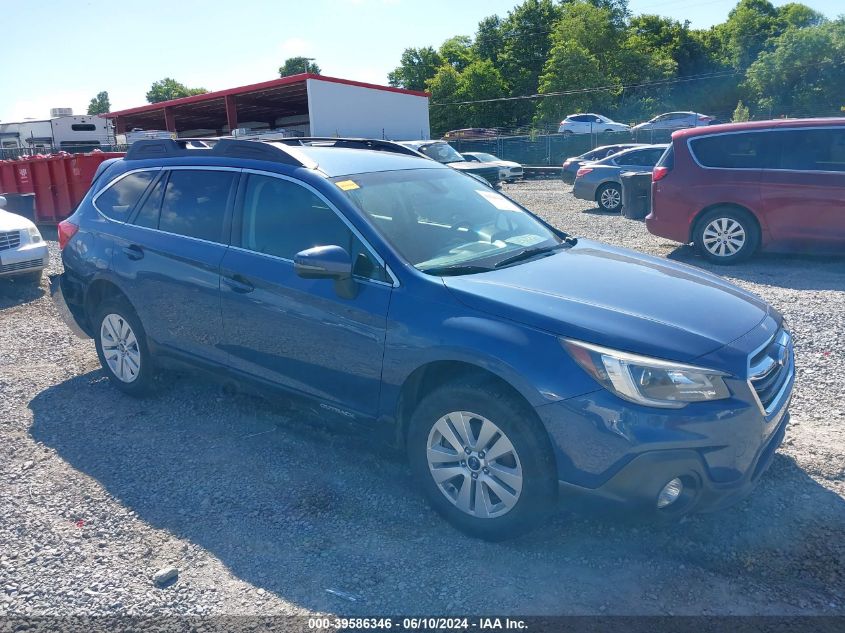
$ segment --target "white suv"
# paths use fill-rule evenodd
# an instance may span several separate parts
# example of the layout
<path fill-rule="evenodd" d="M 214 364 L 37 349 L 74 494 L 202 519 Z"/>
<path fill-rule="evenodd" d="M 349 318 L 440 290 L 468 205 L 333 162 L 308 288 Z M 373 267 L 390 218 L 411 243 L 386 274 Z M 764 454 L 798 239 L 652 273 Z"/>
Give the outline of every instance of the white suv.
<path fill-rule="evenodd" d="M 616 122 L 602 115 L 591 113 L 569 115 L 561 122 L 558 131 L 559 133 L 574 134 L 586 134 L 610 132 L 629 131 L 631 127 L 625 124 Z"/>
<path fill-rule="evenodd" d="M 23 216 L 5 211 L 6 199 L 0 195 L 0 278 L 13 277 L 18 277 L 27 282 L 39 284 L 43 270 L 49 262 L 49 255 L 48 248 L 35 224 Z"/>

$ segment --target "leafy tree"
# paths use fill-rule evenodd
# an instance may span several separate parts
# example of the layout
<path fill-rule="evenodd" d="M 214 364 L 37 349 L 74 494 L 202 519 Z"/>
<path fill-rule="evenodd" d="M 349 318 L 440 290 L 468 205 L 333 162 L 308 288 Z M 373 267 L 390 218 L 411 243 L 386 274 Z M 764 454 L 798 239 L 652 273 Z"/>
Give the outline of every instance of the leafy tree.
<path fill-rule="evenodd" d="M 457 70 L 445 63 L 437 71 L 434 77 L 427 82 L 426 86 L 431 95 L 430 122 L 433 136 L 439 136 L 446 131 L 466 127 L 463 123 L 465 115 L 463 106 L 449 105 L 438 105 L 442 104 L 448 104 L 459 100 L 459 94 L 461 78 Z"/>
<path fill-rule="evenodd" d="M 490 60 L 498 68 L 499 57 L 503 49 L 504 44 L 504 40 L 502 32 L 502 21 L 496 14 L 485 18 L 479 22 L 478 28 L 473 46 L 474 56 L 478 59 L 485 60 Z"/>
<path fill-rule="evenodd" d="M 772 51 L 762 53 L 747 71 L 745 85 L 757 108 L 770 116 L 791 115 L 805 116 L 837 113 L 843 102 L 842 88 L 845 84 L 845 17 L 835 21 L 812 27 L 788 29 L 774 41 Z"/>
<path fill-rule="evenodd" d="M 308 58 L 300 56 L 290 58 L 286 59 L 282 66 L 278 70 L 280 77 L 284 77 L 304 73 L 309 73 L 318 75 L 321 74 L 321 69 L 314 61 Z"/>
<path fill-rule="evenodd" d="M 739 100 L 730 120 L 733 122 L 745 122 L 750 120 L 750 112 L 748 107 L 744 105 L 741 100 Z"/>
<path fill-rule="evenodd" d="M 106 113 L 110 111 L 111 107 L 108 92 L 106 91 L 102 91 L 97 94 L 96 97 L 92 98 L 89 104 L 87 111 L 87 115 L 94 115 Z"/>
<path fill-rule="evenodd" d="M 777 10 L 779 21 L 783 30 L 790 27 L 799 28 L 805 28 L 811 26 L 818 26 L 825 22 L 826 18 L 821 14 L 807 6 L 799 3 L 791 3 L 780 6 Z"/>
<path fill-rule="evenodd" d="M 777 35 L 779 26 L 777 9 L 767 0 L 741 0 L 729 14 L 728 19 L 721 27 L 729 59 L 735 67 L 743 69 L 750 65 L 766 47 L 768 41 Z"/>
<path fill-rule="evenodd" d="M 450 65 L 458 71 L 462 71 L 473 61 L 473 51 L 471 38 L 464 36 L 456 36 L 446 40 L 441 46 L 438 52 L 443 62 Z"/>
<path fill-rule="evenodd" d="M 174 79 L 168 77 L 153 83 L 150 89 L 146 94 L 146 98 L 149 103 L 156 103 L 160 102 L 208 92 L 205 88 L 189 88 Z"/>
<path fill-rule="evenodd" d="M 459 79 L 457 95 L 460 100 L 477 100 L 496 99 L 507 95 L 507 88 L 499 72 L 490 60 L 475 60 L 467 66 L 461 74 Z M 495 102 L 468 104 L 464 109 L 465 127 L 484 127 L 498 123 L 498 113 L 501 108 L 501 103 Z"/>
<path fill-rule="evenodd" d="M 388 81 L 391 86 L 413 90 L 422 91 L 426 89 L 426 82 L 433 78 L 443 62 L 439 54 L 431 46 L 422 48 L 407 48 L 403 53 L 398 67 L 388 74 Z"/>

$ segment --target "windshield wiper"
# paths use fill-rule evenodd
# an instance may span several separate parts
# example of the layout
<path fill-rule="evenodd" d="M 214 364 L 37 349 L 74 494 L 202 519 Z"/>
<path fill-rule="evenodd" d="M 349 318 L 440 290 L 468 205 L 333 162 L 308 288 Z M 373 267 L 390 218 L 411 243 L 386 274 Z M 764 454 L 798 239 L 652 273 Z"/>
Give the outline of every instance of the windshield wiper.
<path fill-rule="evenodd" d="M 471 265 L 457 265 L 440 266 L 422 269 L 422 272 L 438 276 L 453 276 L 486 272 L 492 270 L 492 268 L 483 266 Z"/>
<path fill-rule="evenodd" d="M 499 268 L 514 263 L 528 259 L 541 254 L 552 252 L 567 245 L 567 242 L 561 242 L 551 246 L 532 248 L 527 248 L 511 256 L 497 262 L 494 266 L 494 268 Z"/>

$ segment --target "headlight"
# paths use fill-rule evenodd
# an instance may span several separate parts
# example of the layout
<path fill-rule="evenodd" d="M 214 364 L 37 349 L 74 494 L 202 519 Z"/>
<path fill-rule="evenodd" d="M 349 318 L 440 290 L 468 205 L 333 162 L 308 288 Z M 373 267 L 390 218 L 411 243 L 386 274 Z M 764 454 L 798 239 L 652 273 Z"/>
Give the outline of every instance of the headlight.
<path fill-rule="evenodd" d="M 29 236 L 29 241 L 34 244 L 42 242 L 42 237 L 37 227 L 33 225 L 27 229 Z"/>
<path fill-rule="evenodd" d="M 730 392 L 722 379 L 727 373 L 695 366 L 641 356 L 568 339 L 561 339 L 562 344 L 576 362 L 608 390 L 625 399 L 646 406 L 670 408 L 680 408 L 688 403 L 729 398 Z"/>

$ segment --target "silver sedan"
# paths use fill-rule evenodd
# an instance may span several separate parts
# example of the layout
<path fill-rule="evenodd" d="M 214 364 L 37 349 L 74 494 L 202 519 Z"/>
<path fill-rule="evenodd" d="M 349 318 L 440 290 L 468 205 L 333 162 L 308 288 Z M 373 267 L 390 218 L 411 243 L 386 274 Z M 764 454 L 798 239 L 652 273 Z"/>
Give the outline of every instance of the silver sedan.
<path fill-rule="evenodd" d="M 626 171 L 651 171 L 669 144 L 659 144 L 641 146 L 623 151 L 599 161 L 582 165 L 578 170 L 573 188 L 573 194 L 576 198 L 597 202 L 602 210 L 613 212 L 622 211 L 622 190 L 620 174 Z"/>

